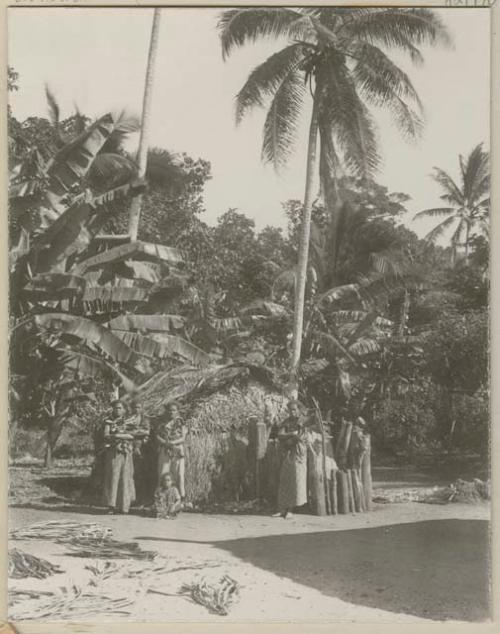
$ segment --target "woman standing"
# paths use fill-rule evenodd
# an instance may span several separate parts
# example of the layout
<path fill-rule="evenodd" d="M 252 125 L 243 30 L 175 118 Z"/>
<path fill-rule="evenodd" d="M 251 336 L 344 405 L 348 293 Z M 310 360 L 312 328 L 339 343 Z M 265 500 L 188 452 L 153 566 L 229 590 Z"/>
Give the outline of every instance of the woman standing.
<path fill-rule="evenodd" d="M 273 516 L 286 518 L 291 516 L 291 510 L 296 507 L 301 506 L 307 503 L 307 442 L 306 419 L 300 412 L 298 401 L 291 401 L 288 405 L 288 416 L 280 427 L 277 434 L 282 454 L 278 493 L 278 512 Z"/>
<path fill-rule="evenodd" d="M 148 487 L 147 476 L 148 465 L 147 462 L 147 450 L 146 448 L 150 432 L 148 420 L 144 414 L 140 403 L 135 401 L 130 404 L 131 416 L 129 424 L 133 427 L 134 438 L 133 449 L 134 479 L 136 495 L 136 501 L 140 504 L 145 504 L 147 500 Z"/>
<path fill-rule="evenodd" d="M 185 484 L 184 480 L 185 466 L 185 451 L 184 446 L 187 430 L 175 404 L 171 404 L 166 407 L 165 412 L 166 417 L 159 425 L 156 432 L 156 436 L 158 444 L 158 482 L 161 482 L 162 476 L 166 473 L 170 473 L 172 477 L 174 484 L 179 491 L 183 503 L 185 496 Z"/>
<path fill-rule="evenodd" d="M 125 406 L 119 401 L 114 401 L 111 417 L 105 421 L 103 433 L 105 451 L 104 458 L 104 501 L 110 513 L 128 513 L 131 503 L 135 498 L 134 473 L 133 461 L 134 437 L 126 427 L 125 414 Z"/>

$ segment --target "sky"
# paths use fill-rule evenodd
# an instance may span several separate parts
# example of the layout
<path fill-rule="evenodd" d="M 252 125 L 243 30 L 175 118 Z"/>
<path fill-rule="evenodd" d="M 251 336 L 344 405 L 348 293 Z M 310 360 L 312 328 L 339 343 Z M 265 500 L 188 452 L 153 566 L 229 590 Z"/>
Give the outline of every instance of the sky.
<path fill-rule="evenodd" d="M 237 127 L 234 122 L 235 96 L 251 70 L 279 48 L 279 42 L 268 41 L 248 46 L 223 61 L 216 26 L 219 8 L 163 8 L 151 113 L 151 144 L 211 161 L 213 178 L 205 188 L 205 221 L 212 225 L 229 208 L 236 208 L 255 220 L 258 229 L 267 225 L 286 226 L 281 203 L 292 198 L 303 198 L 307 137 L 307 110 L 295 150 L 286 171 L 278 176 L 270 165 L 261 163 L 261 134 L 265 111 L 254 112 Z M 13 113 L 20 121 L 31 116 L 47 116 L 45 84 L 56 94 L 64 118 L 74 113 L 74 104 L 92 118 L 122 108 L 140 115 L 153 9 L 152 8 L 8 8 L 8 61 L 19 74 L 19 91 L 9 94 Z M 439 188 L 429 176 L 436 165 L 458 178 L 458 154 L 468 154 L 480 141 L 489 146 L 490 124 L 490 12 L 485 9 L 448 9 L 439 9 L 454 39 L 454 49 L 422 49 L 426 60 L 423 67 L 416 67 L 395 53 L 390 56 L 409 73 L 425 107 L 426 125 L 423 138 L 416 144 L 405 143 L 385 112 L 376 112 L 383 163 L 377 181 L 391 189 L 411 196 L 406 223 L 422 237 L 434 225 L 427 220 L 412 221 L 415 212 L 439 205 Z"/>

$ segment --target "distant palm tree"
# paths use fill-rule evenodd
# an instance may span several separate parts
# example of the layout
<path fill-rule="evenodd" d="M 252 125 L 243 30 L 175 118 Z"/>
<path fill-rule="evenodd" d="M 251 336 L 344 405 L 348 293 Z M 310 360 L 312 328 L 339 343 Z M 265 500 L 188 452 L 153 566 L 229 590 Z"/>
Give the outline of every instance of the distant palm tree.
<path fill-rule="evenodd" d="M 150 41 L 146 73 L 142 113 L 141 130 L 137 157 L 138 169 L 138 178 L 144 178 L 148 160 L 149 138 L 149 128 L 152 98 L 153 80 L 154 76 L 156 56 L 158 47 L 159 31 L 161 12 L 161 8 L 155 8 L 153 18 Z M 132 241 L 137 240 L 142 203 L 142 194 L 134 199 L 130 208 L 129 217 L 129 234 Z"/>
<path fill-rule="evenodd" d="M 416 214 L 413 218 L 430 217 L 446 217 L 438 225 L 427 234 L 426 239 L 433 242 L 448 229 L 455 228 L 451 237 L 452 252 L 454 261 L 458 246 L 464 246 L 466 262 L 468 260 L 471 231 L 478 226 L 484 233 L 488 234 L 488 224 L 487 220 L 490 202 L 489 189 L 490 185 L 489 164 L 489 153 L 483 149 L 483 144 L 479 144 L 474 148 L 466 159 L 460 154 L 459 159 L 461 183 L 457 184 L 448 173 L 439 168 L 435 167 L 432 177 L 442 188 L 444 192 L 440 198 L 449 206 L 427 209 Z"/>
<path fill-rule="evenodd" d="M 337 180 L 341 174 L 341 166 L 353 175 L 367 177 L 376 169 L 379 161 L 374 123 L 366 104 L 389 109 L 404 136 L 411 138 L 417 137 L 422 126 L 420 101 L 410 79 L 386 54 L 383 49 L 396 48 L 409 54 L 414 63 L 422 62 L 422 55 L 418 47 L 424 44 L 447 44 L 450 40 L 447 30 L 436 13 L 428 8 L 290 8 L 228 9 L 221 14 L 219 26 L 224 58 L 236 48 L 265 37 L 286 38 L 288 44 L 252 71 L 236 99 L 236 121 L 240 121 L 251 108 L 264 106 L 270 100 L 264 127 L 262 155 L 279 169 L 286 162 L 295 141 L 306 92 L 312 95 L 312 109 L 309 131 L 303 217 L 298 262 L 298 278 L 296 287 L 291 368 L 291 379 L 296 375 L 300 361 L 311 214 L 314 195 L 314 176 L 317 169 L 317 139 L 320 138 L 319 167 L 321 190 L 331 216 L 331 235 L 336 235 L 339 206 Z"/>

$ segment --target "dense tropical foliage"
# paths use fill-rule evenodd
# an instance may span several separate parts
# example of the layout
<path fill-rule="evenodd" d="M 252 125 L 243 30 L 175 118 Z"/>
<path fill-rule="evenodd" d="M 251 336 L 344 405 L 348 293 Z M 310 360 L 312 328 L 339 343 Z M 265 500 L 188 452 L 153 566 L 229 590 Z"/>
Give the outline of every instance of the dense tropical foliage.
<path fill-rule="evenodd" d="M 343 174 L 368 179 L 374 175 L 379 163 L 375 126 L 370 107 L 382 107 L 390 112 L 403 135 L 410 139 L 418 138 L 422 125 L 422 105 L 409 76 L 388 57 L 387 49 L 402 49 L 416 63 L 423 62 L 422 45 L 449 44 L 450 38 L 444 25 L 434 11 L 427 9 L 401 9 L 319 8 L 229 9 L 223 13 L 219 23 L 223 55 L 227 56 L 236 48 L 265 37 L 286 38 L 287 45 L 253 70 L 237 96 L 236 119 L 239 123 L 251 108 L 268 106 L 263 135 L 262 156 L 279 168 L 285 164 L 294 144 L 306 95 L 310 93 L 312 100 L 307 157 L 306 179 L 297 268 L 294 311 L 293 346 L 291 361 L 291 381 L 294 389 L 302 348 L 314 179 L 318 166 L 321 192 L 328 213 L 327 240 L 331 269 L 335 271 L 340 261 L 338 251 L 343 195 L 339 180 Z M 319 137 L 319 161 L 316 155 Z"/>
<path fill-rule="evenodd" d="M 204 222 L 204 186 L 211 177 L 210 162 L 143 142 L 141 160 L 126 151 L 128 137 L 144 129 L 144 122 L 127 113 L 107 113 L 94 121 L 79 111 L 62 120 L 56 97 L 47 88 L 48 116 L 18 121 L 9 108 L 11 389 L 12 427 L 45 429 L 47 465 L 67 422 L 89 420 L 88 411 L 101 411 L 111 392 L 129 398 L 146 394 L 158 377 L 167 375 L 176 395 L 184 398 L 204 377 L 235 376 L 243 366 L 283 390 L 289 388 L 290 368 L 301 399 L 310 404 L 313 396 L 335 421 L 344 412 L 366 418 L 377 448 L 412 455 L 422 451 L 450 449 L 488 451 L 488 276 L 489 242 L 486 228 L 489 210 L 489 156 L 481 144 L 460 161 L 461 181 L 458 186 L 443 169 L 434 170 L 447 206 L 423 211 L 420 216 L 447 216 L 424 241 L 404 225 L 410 196 L 389 190 L 376 182 L 377 146 L 371 107 L 388 108 L 405 137 L 416 138 L 422 125 L 421 104 L 409 77 L 387 56 L 391 49 L 404 50 L 416 64 L 422 61 L 422 46 L 449 43 L 447 30 L 431 9 L 265 8 L 222 11 L 219 26 L 224 57 L 240 46 L 263 37 L 278 38 L 284 46 L 251 73 L 237 97 L 237 121 L 254 107 L 267 107 L 262 156 L 282 168 L 291 150 L 308 94 L 312 96 L 305 200 L 282 201 L 286 230 L 268 226 L 259 231 L 243 209 L 222 210 L 214 227 Z M 22 78 L 9 68 L 9 90 L 22 90 Z M 434 239 L 453 226 L 449 247 Z"/>

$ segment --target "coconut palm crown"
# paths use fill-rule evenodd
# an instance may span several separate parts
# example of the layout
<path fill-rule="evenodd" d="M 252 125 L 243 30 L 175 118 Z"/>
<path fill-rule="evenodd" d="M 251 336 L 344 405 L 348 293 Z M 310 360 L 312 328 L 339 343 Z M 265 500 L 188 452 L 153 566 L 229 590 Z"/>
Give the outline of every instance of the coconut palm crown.
<path fill-rule="evenodd" d="M 223 54 L 225 58 L 236 48 L 263 37 L 286 38 L 290 43 L 253 70 L 236 98 L 236 119 L 238 123 L 251 108 L 265 106 L 266 99 L 271 99 L 264 127 L 262 157 L 279 168 L 284 164 L 292 150 L 305 97 L 310 91 L 315 100 L 321 140 L 326 156 L 334 166 L 341 157 L 343 166 L 359 175 L 369 175 L 377 167 L 378 157 L 374 122 L 366 105 L 389 108 L 405 137 L 416 138 L 422 128 L 422 106 L 411 80 L 387 55 L 386 50 L 397 48 L 409 54 L 414 63 L 423 63 L 423 57 L 418 47 L 427 44 L 450 44 L 450 37 L 439 16 L 428 8 L 397 9 L 329 8 L 296 8 L 230 9 L 222 13 L 219 24 Z"/>
<path fill-rule="evenodd" d="M 468 258 L 469 243 L 472 229 L 478 228 L 487 234 L 488 230 L 487 218 L 489 211 L 490 200 L 489 191 L 490 184 L 489 165 L 489 154 L 483 149 L 483 144 L 478 144 L 466 158 L 459 156 L 460 172 L 460 182 L 458 183 L 443 169 L 435 167 L 432 177 L 441 186 L 443 193 L 440 197 L 448 206 L 426 209 L 416 214 L 415 218 L 423 217 L 438 218 L 445 217 L 426 236 L 426 240 L 433 241 L 440 237 L 448 230 L 453 230 L 451 237 L 451 244 L 454 256 L 458 247 L 463 245 L 465 249 L 465 257 Z"/>
<path fill-rule="evenodd" d="M 422 107 L 417 93 L 408 75 L 388 57 L 386 50 L 398 49 L 408 53 L 415 64 L 423 61 L 420 45 L 451 44 L 447 29 L 436 12 L 426 8 L 316 8 L 258 8 L 230 9 L 222 12 L 219 25 L 223 56 L 227 57 L 234 49 L 262 38 L 284 38 L 286 45 L 253 70 L 236 98 L 236 121 L 240 122 L 249 110 L 269 104 L 264 125 L 262 154 L 265 161 L 271 161 L 277 169 L 285 164 L 293 148 L 300 126 L 300 117 L 308 92 L 312 97 L 312 109 L 309 133 L 303 218 L 297 272 L 291 369 L 291 384 L 295 381 L 300 360 L 313 192 L 313 180 L 317 167 L 317 139 L 320 138 L 319 167 L 321 191 L 327 208 L 331 215 L 330 234 L 336 235 L 340 205 L 338 186 L 341 168 L 351 176 L 370 177 L 379 165 L 375 125 L 369 106 L 388 108 L 405 138 L 417 138 L 422 128 Z"/>

